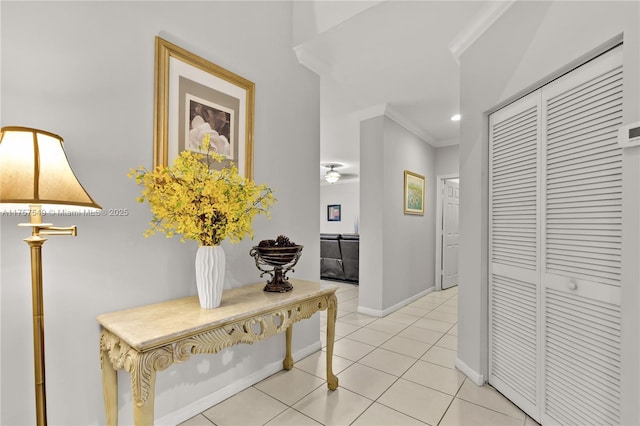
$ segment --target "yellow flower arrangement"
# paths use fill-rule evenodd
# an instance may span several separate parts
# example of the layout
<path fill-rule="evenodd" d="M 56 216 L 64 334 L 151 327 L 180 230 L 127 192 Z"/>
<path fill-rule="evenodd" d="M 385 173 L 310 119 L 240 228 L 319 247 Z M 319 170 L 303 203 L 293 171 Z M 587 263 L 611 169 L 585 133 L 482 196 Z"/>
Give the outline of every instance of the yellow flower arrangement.
<path fill-rule="evenodd" d="M 153 217 L 150 223 L 150 228 L 143 234 L 147 237 L 157 232 L 164 233 L 168 239 L 180 233 L 182 243 L 188 239 L 197 241 L 201 246 L 218 246 L 226 237 L 233 243 L 237 243 L 246 236 L 253 237 L 252 221 L 257 214 L 270 215 L 269 209 L 275 202 L 273 191 L 265 185 L 259 185 L 239 175 L 237 168 L 233 163 L 218 170 L 211 168 L 213 162 L 221 162 L 225 157 L 210 151 L 210 135 L 205 135 L 202 145 L 207 155 L 189 151 L 182 151 L 170 167 L 159 166 L 151 171 L 140 166 L 136 169 L 131 169 L 128 176 L 143 186 L 142 196 L 136 199 L 140 202 L 148 201 Z"/>

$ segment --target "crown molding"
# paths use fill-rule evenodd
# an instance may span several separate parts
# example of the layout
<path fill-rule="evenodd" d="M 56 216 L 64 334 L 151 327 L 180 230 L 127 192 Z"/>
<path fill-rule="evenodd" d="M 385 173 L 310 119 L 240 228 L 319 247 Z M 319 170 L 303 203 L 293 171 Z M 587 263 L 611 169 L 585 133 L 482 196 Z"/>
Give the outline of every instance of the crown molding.
<path fill-rule="evenodd" d="M 375 117 L 381 116 L 386 114 L 387 107 L 387 103 L 380 103 L 382 104 L 373 105 L 359 110 L 354 112 L 353 115 L 360 121 L 361 121 Z"/>
<path fill-rule="evenodd" d="M 409 120 L 395 110 L 386 103 L 382 103 L 358 110 L 352 113 L 356 120 L 361 121 L 380 116 L 385 116 L 391 119 L 408 131 L 412 133 L 426 143 L 435 148 L 452 145 L 456 145 L 460 142 L 456 139 L 438 140 L 426 131 L 422 130 L 419 126 L 415 125 Z"/>
<path fill-rule="evenodd" d="M 452 146 L 459 145 L 459 139 L 457 138 L 451 138 L 453 139 L 449 139 L 439 140 L 437 141 L 433 144 L 432 145 L 437 148 Z"/>
<path fill-rule="evenodd" d="M 293 48 L 299 63 L 320 76 L 327 76 L 332 74 L 332 68 L 330 65 L 309 52 L 303 45 L 293 46 Z"/>
<path fill-rule="evenodd" d="M 430 145 L 435 147 L 436 139 L 432 135 L 427 132 L 423 130 L 418 126 L 388 105 L 387 107 L 385 115 Z"/>
<path fill-rule="evenodd" d="M 462 54 L 508 10 L 517 0 L 507 0 L 505 1 L 489 2 L 457 35 L 449 45 L 449 49 L 458 63 Z"/>
<path fill-rule="evenodd" d="M 404 128 L 415 135 L 423 141 L 428 144 L 435 147 L 439 146 L 437 140 L 430 134 L 423 130 L 392 107 L 387 103 L 382 103 L 358 110 L 353 115 L 360 121 L 379 116 L 385 116 L 391 119 Z"/>

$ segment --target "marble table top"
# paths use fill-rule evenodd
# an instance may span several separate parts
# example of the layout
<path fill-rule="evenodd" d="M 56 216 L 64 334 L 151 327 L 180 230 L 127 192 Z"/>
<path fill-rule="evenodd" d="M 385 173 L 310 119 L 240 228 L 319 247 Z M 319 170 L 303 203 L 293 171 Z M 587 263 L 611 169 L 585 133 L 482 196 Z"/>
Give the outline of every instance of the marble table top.
<path fill-rule="evenodd" d="M 118 336 L 133 348 L 142 351 L 157 347 L 179 338 L 186 337 L 264 312 L 317 297 L 334 293 L 338 286 L 302 280 L 290 279 L 294 287 L 289 293 L 271 293 L 263 291 L 265 282 L 224 290 L 220 307 L 213 309 L 201 309 L 197 296 L 187 297 L 100 315 L 96 319 L 101 326 Z"/>

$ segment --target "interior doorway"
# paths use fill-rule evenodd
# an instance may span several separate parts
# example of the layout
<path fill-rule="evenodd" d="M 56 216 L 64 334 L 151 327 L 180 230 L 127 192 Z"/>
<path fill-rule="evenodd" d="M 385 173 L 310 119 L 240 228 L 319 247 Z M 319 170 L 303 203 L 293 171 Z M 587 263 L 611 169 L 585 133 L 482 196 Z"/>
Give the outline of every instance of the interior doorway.
<path fill-rule="evenodd" d="M 458 175 L 445 175 L 437 177 L 437 204 L 436 227 L 436 290 L 443 290 L 458 285 L 458 262 L 459 240 L 459 179 Z"/>

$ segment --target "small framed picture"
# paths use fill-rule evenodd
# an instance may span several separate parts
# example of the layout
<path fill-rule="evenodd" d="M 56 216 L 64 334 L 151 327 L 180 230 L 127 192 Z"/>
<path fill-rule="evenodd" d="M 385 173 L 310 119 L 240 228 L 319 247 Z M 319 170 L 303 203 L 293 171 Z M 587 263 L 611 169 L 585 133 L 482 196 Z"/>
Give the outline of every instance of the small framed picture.
<path fill-rule="evenodd" d="M 424 176 L 405 170 L 404 173 L 404 214 L 424 215 L 424 208 L 425 180 Z"/>
<path fill-rule="evenodd" d="M 327 208 L 327 220 L 330 221 L 341 221 L 341 205 L 337 204 L 333 205 L 328 205 Z"/>

